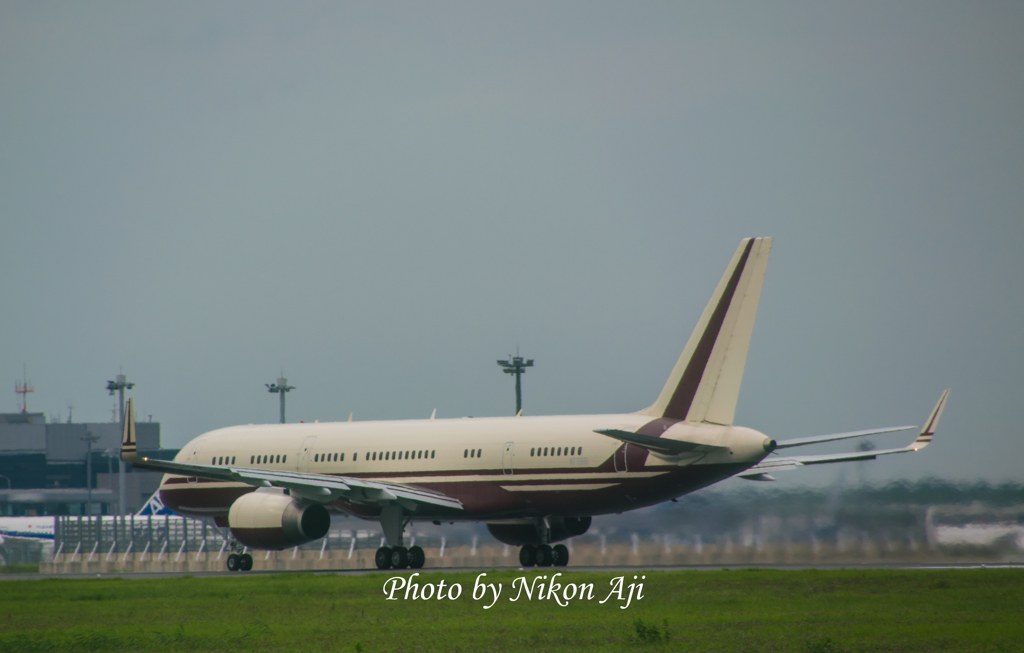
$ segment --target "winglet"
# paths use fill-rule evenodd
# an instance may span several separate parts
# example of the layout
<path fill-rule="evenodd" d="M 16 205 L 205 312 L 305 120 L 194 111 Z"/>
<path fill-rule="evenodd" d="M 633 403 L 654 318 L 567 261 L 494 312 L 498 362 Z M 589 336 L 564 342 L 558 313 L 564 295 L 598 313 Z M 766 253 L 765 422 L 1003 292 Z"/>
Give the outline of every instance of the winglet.
<path fill-rule="evenodd" d="M 143 460 L 137 453 L 136 424 L 135 422 L 133 398 L 129 398 L 126 403 L 125 418 L 123 428 L 123 434 L 120 455 L 121 460 L 125 462 L 135 462 Z"/>
<path fill-rule="evenodd" d="M 934 435 L 940 417 L 948 397 L 950 390 L 946 389 L 942 394 L 938 402 L 931 413 L 916 440 L 909 447 L 916 451 L 928 445 L 931 441 Z"/>

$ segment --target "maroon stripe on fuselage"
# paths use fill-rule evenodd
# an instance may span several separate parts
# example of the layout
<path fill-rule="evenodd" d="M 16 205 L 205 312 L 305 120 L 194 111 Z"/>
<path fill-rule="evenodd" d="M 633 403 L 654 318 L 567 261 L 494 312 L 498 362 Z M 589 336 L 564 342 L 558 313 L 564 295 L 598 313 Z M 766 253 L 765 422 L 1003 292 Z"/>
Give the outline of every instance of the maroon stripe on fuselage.
<path fill-rule="evenodd" d="M 563 515 L 593 515 L 620 512 L 655 504 L 709 485 L 748 468 L 748 464 L 739 464 L 643 467 L 641 463 L 634 469 L 631 454 L 630 469 L 665 472 L 654 477 L 636 477 L 626 472 L 602 479 L 541 479 L 517 482 L 514 476 L 503 476 L 481 481 L 462 481 L 458 480 L 419 483 L 415 486 L 443 493 L 463 502 L 464 511 L 421 505 L 420 510 L 410 515 L 413 519 L 466 520 L 476 521 L 526 516 Z M 194 517 L 224 517 L 236 498 L 255 490 L 251 487 L 215 488 L 192 484 L 187 486 L 160 489 L 161 500 L 176 513 Z M 368 519 L 374 519 L 380 516 L 380 506 L 350 503 L 342 500 L 333 504 L 334 509 Z M 566 490 L 510 491 L 501 487 L 511 485 L 564 485 Z M 571 487 L 579 483 L 610 483 L 609 488 L 577 490 Z M 635 449 L 646 456 L 647 451 L 637 447 L 629 447 L 630 455 Z"/>
<path fill-rule="evenodd" d="M 752 248 L 756 239 L 751 237 L 704 331 L 664 412 L 664 417 L 679 420 L 686 418 L 712 352 Z"/>

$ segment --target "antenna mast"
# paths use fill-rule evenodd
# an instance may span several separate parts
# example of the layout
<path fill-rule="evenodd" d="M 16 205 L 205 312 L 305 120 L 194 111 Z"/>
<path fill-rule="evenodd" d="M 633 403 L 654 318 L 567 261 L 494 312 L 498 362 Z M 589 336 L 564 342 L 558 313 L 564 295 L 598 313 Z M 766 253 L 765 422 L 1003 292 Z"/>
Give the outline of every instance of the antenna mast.
<path fill-rule="evenodd" d="M 20 413 L 27 413 L 27 394 L 34 392 L 34 387 L 29 382 L 27 378 L 27 368 L 23 365 L 23 380 L 20 382 L 16 381 L 16 386 L 15 393 L 21 395 L 20 404 Z"/>

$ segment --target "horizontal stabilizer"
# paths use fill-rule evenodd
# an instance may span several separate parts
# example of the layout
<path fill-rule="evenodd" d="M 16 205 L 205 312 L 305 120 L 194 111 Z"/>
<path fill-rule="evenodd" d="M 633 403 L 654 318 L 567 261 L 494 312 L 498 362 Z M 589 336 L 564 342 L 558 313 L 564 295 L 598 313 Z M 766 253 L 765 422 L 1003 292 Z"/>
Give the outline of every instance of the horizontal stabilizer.
<path fill-rule="evenodd" d="M 721 447 L 672 439 L 668 438 L 645 435 L 618 429 L 599 429 L 594 432 L 616 439 L 642 447 L 659 454 L 666 455 L 679 455 L 696 451 L 704 452 Z"/>

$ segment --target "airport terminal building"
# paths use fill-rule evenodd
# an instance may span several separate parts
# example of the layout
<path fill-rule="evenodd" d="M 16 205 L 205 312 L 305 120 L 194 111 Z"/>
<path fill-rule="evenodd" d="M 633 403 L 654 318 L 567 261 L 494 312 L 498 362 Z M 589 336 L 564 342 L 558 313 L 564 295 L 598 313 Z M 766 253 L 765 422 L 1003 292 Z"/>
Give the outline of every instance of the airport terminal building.
<path fill-rule="evenodd" d="M 47 423 L 43 413 L 0 413 L 0 516 L 62 515 L 89 515 L 88 502 L 91 488 L 92 514 L 113 514 L 118 512 L 119 482 L 118 478 L 121 423 Z M 124 512 L 136 512 L 158 487 L 162 474 L 135 470 L 126 465 Z M 151 458 L 172 459 L 178 450 L 161 449 L 159 422 L 138 422 L 137 433 L 140 454 Z"/>

